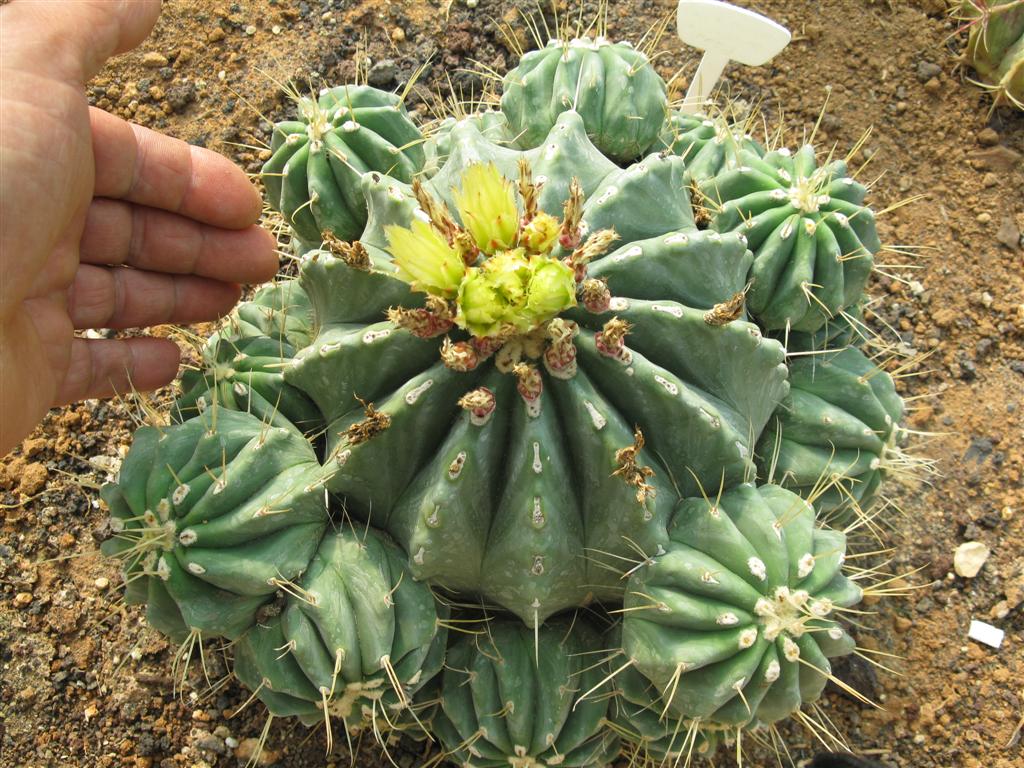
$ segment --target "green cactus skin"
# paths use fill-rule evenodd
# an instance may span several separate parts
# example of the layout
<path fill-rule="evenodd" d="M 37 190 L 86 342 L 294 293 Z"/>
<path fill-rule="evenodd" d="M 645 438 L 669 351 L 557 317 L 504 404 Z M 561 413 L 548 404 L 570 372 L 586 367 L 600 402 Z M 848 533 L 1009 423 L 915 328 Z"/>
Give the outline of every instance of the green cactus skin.
<path fill-rule="evenodd" d="M 666 552 L 651 559 L 631 576 L 624 605 L 623 648 L 637 670 L 652 682 L 676 716 L 718 727 L 757 726 L 782 719 L 820 696 L 830 673 L 829 658 L 852 652 L 855 643 L 832 617 L 834 610 L 858 603 L 863 592 L 841 572 L 846 540 L 842 533 L 815 527 L 814 509 L 800 497 L 777 486 L 744 484 L 727 491 L 716 501 L 690 497 L 676 511 Z"/>
<path fill-rule="evenodd" d="M 807 145 L 795 153 L 780 149 L 762 157 L 746 149 L 739 152 L 740 167 L 724 172 L 700 185 L 700 190 L 715 211 L 711 226 L 719 232 L 742 231 L 755 255 L 747 301 L 748 310 L 764 329 L 814 332 L 860 298 L 873 265 L 873 257 L 881 247 L 875 228 L 874 213 L 862 205 L 867 189 L 849 177 L 843 160 L 818 167 L 813 148 Z"/>
<path fill-rule="evenodd" d="M 640 766 L 665 766 L 683 764 L 688 758 L 712 756 L 720 741 L 719 730 L 677 717 L 667 711 L 656 687 L 634 668 L 628 667 L 615 676 L 615 695 L 610 704 L 609 721 L 623 742 L 623 756 L 630 760 L 629 764 Z"/>
<path fill-rule="evenodd" d="M 868 303 L 866 298 L 856 304 L 845 309 L 840 316 L 827 321 L 823 326 L 813 333 L 795 331 L 770 333 L 769 337 L 776 338 L 786 346 L 788 353 L 820 353 L 826 351 L 839 351 L 850 346 L 858 348 L 876 336 L 875 332 L 865 323 L 864 314 Z"/>
<path fill-rule="evenodd" d="M 976 71 L 995 94 L 997 104 L 1006 103 L 1024 111 L 1024 4 L 1016 0 L 964 0 L 961 5 L 959 18 L 971 26 L 964 58 Z"/>
<path fill-rule="evenodd" d="M 656 140 L 668 110 L 666 86 L 645 55 L 626 43 L 613 44 L 602 38 L 594 40 L 583 38 L 570 41 L 553 40 L 543 49 L 525 53 L 517 67 L 504 76 L 501 106 L 513 134 L 522 148 L 533 148 L 541 144 L 561 113 L 574 110 L 583 118 L 589 136 L 604 155 L 618 162 L 628 163 L 646 152 Z"/>
<path fill-rule="evenodd" d="M 300 349 L 310 345 L 311 339 L 312 310 L 308 297 L 295 280 L 263 287 L 250 301 L 242 303 L 229 318 L 224 327 L 208 340 L 202 352 L 202 369 L 185 371 L 181 380 L 182 396 L 177 400 L 175 415 L 178 421 L 183 421 L 202 413 L 215 402 L 224 408 L 251 413 L 262 420 L 275 426 L 294 428 L 305 434 L 317 432 L 324 426 L 319 411 L 305 394 L 284 382 L 283 369 Z"/>
<path fill-rule="evenodd" d="M 449 759 L 466 768 L 555 768 L 585 768 L 611 765 L 620 749 L 615 733 L 604 727 L 609 698 L 600 683 L 606 675 L 599 636 L 581 619 L 571 622 L 560 620 L 541 627 L 536 634 L 518 622 L 492 621 L 482 633 L 460 637 L 449 648 L 442 681 L 440 711 L 434 716 L 433 727 Z"/>
<path fill-rule="evenodd" d="M 703 311 L 743 289 L 749 256 L 740 236 L 696 231 L 682 185 L 683 165 L 679 158 L 653 156 L 602 181 L 583 205 L 583 226 L 591 231 L 612 226 L 622 235 L 621 248 L 590 263 L 594 274 L 606 278 L 614 296 L 608 312 L 597 315 L 579 308 L 566 315 L 579 323 L 576 374 L 562 379 L 542 369 L 543 392 L 538 413 L 516 391 L 514 378 L 487 361 L 470 372 L 455 372 L 439 361 L 439 339 L 421 339 L 385 320 L 385 309 L 398 303 L 384 261 L 389 255 L 377 246 L 388 206 L 401 223 L 412 217 L 410 201 L 384 177 L 366 184 L 390 184 L 389 204 L 372 203 L 367 250 L 377 268 L 367 273 L 323 252 L 304 263 L 302 281 L 311 285 L 330 272 L 332 289 L 309 290 L 320 334 L 285 372 L 285 380 L 311 396 L 329 422 L 325 463 L 331 490 L 344 497 L 348 511 L 390 532 L 410 555 L 413 574 L 449 588 L 483 595 L 533 624 L 592 598 L 617 598 L 623 585 L 608 563 L 631 552 L 625 536 L 652 552 L 665 539 L 664 526 L 678 486 L 687 494 L 698 490 L 693 473 L 706 485 L 740 481 L 752 474 L 751 443 L 786 392 L 783 349 L 744 322 L 710 327 Z M 640 451 L 637 462 L 654 469 L 651 498 L 639 502 L 636 489 L 615 476 L 617 452 L 632 445 L 636 426 L 651 448 Z M 634 325 L 627 339 L 629 364 L 601 353 L 595 335 L 613 315 Z M 365 417 L 357 397 L 374 404 L 390 424 L 369 439 L 350 446 L 345 435 Z M 493 392 L 498 407 L 483 425 L 456 405 L 460 398 L 481 386 Z M 564 116 L 544 145 L 577 146 L 586 141 L 576 115 Z M 453 130 L 473 148 L 474 157 L 495 157 L 508 150 L 488 145 L 472 125 Z M 563 162 L 551 156 L 538 159 L 536 175 Z M 663 190 L 675 190 L 676 203 L 665 205 Z M 577 135 L 570 143 L 562 138 L 561 124 Z M 713 278 L 707 275 L 706 263 L 721 265 Z M 633 212 L 650 208 L 652 213 L 640 222 Z M 679 276 L 662 280 L 673 263 Z"/>
<path fill-rule="evenodd" d="M 765 155 L 765 149 L 745 129 L 744 125 L 730 122 L 720 115 L 713 117 L 701 115 L 691 115 L 678 110 L 672 112 L 666 125 L 654 146 L 653 151 L 668 151 L 685 159 L 687 176 L 694 182 L 701 183 L 738 164 L 739 150 L 746 150 L 761 156 Z"/>
<path fill-rule="evenodd" d="M 891 376 L 880 369 L 858 349 L 848 348 L 840 351 L 796 358 L 790 364 L 790 392 L 760 438 L 757 449 L 761 474 L 807 498 L 813 496 L 818 513 L 837 523 L 848 519 L 848 510 L 869 508 L 884 478 L 886 459 L 895 450 L 901 431 L 898 424 L 903 414 L 903 405 Z"/>
<path fill-rule="evenodd" d="M 365 201 L 360 193 L 359 178 L 371 171 L 385 173 L 407 182 L 424 167 L 425 158 L 421 133 L 409 118 L 399 96 L 367 86 L 353 85 L 323 90 L 317 100 L 303 98 L 299 102 L 300 120 L 279 122 L 274 129 L 271 145 L 272 154 L 262 171 L 269 204 L 283 215 L 301 241 L 312 244 L 320 243 L 326 230 L 345 242 L 360 236 L 366 221 Z"/>
<path fill-rule="evenodd" d="M 404 553 L 375 532 L 347 528 L 325 536 L 300 582 L 288 590 L 283 606 L 266 614 L 236 642 L 234 671 L 239 680 L 252 690 L 275 717 L 295 715 L 308 726 L 337 718 L 353 733 L 371 725 L 378 731 L 404 726 L 419 728 L 411 706 L 413 695 L 441 670 L 447 636 L 447 610 L 423 584 L 416 583 L 409 574 Z"/>
<path fill-rule="evenodd" d="M 432 178 L 448 160 L 452 147 L 451 132 L 457 124 L 470 123 L 484 136 L 493 143 L 509 147 L 514 141 L 504 114 L 497 110 L 488 110 L 467 115 L 461 118 L 448 117 L 423 129 L 426 136 L 424 144 L 425 160 L 422 173 L 425 178 Z"/>
<path fill-rule="evenodd" d="M 104 486 L 100 493 L 110 509 L 114 537 L 103 544 L 104 554 L 123 557 L 130 602 L 148 602 L 151 623 L 177 638 L 194 629 L 209 637 L 236 638 L 254 623 L 257 611 L 278 590 L 277 581 L 294 578 L 305 569 L 328 522 L 317 459 L 307 440 L 292 429 L 269 426 L 253 415 L 212 407 L 206 413 L 177 426 L 140 428 L 122 466 L 118 482 Z"/>

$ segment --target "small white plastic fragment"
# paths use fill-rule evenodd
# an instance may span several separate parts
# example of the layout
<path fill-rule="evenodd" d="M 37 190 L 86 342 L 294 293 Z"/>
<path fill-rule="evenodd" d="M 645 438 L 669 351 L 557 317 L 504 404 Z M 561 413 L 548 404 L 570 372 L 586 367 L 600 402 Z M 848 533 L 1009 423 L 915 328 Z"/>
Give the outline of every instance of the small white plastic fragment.
<path fill-rule="evenodd" d="M 967 636 L 971 639 L 999 650 L 1005 635 L 1004 630 L 984 622 L 972 618 Z"/>

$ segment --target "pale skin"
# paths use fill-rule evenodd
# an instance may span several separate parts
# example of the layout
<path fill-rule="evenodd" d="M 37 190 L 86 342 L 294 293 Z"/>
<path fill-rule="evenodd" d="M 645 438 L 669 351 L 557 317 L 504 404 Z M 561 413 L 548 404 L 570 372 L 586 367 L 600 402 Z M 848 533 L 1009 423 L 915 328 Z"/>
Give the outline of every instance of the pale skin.
<path fill-rule="evenodd" d="M 0 392 L 0 457 L 10 451 L 36 426 L 50 408 L 80 400 L 154 389 L 170 383 L 178 372 L 180 352 L 173 340 L 149 337 L 88 339 L 74 333 L 86 329 L 126 329 L 215 319 L 227 313 L 240 297 L 240 284 L 271 280 L 278 266 L 272 237 L 256 225 L 260 210 L 260 196 L 243 172 L 222 156 L 141 127 L 88 106 L 83 87 L 110 56 L 135 48 L 149 33 L 160 11 L 160 0 L 15 0 L 0 6 Z"/>

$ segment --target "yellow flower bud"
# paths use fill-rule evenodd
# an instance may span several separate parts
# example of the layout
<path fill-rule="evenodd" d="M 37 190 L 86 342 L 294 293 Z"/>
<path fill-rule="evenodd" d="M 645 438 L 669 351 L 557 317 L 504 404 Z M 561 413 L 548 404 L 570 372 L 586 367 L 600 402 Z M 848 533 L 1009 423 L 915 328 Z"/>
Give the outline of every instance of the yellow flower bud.
<path fill-rule="evenodd" d="M 461 189 L 454 191 L 454 199 L 464 228 L 470 232 L 478 248 L 486 254 L 493 254 L 497 251 L 515 247 L 518 231 L 519 215 L 513 184 L 503 177 L 493 163 L 477 163 L 469 166 L 462 176 Z"/>

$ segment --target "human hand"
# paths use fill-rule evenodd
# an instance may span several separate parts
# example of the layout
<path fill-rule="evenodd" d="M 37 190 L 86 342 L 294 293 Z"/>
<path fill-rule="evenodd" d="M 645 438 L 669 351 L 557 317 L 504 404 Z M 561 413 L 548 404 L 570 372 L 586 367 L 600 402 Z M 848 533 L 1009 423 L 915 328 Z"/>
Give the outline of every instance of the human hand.
<path fill-rule="evenodd" d="M 0 457 L 10 450 L 36 425 L 50 407 L 78 400 L 158 387 L 169 383 L 177 373 L 180 351 L 171 340 L 145 337 L 104 340 L 76 338 L 75 329 L 102 328 L 121 329 L 213 319 L 228 312 L 241 295 L 238 283 L 268 281 L 278 269 L 272 237 L 254 225 L 260 213 L 260 197 L 243 172 L 220 155 L 150 131 L 88 106 L 83 87 L 110 56 L 132 49 L 147 36 L 161 10 L 159 0 L 79 0 L 73 3 L 38 0 L 16 0 L 0 7 L 0 251 Z"/>

